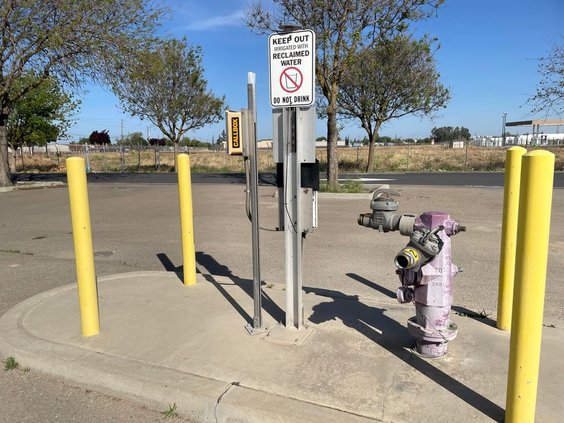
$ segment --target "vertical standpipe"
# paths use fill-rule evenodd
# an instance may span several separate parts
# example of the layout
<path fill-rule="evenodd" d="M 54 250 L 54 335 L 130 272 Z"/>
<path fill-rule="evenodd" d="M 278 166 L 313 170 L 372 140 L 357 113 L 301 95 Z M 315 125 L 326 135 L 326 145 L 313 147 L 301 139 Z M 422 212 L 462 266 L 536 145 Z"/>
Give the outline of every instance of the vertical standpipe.
<path fill-rule="evenodd" d="M 550 225 L 555 157 L 553 153 L 541 150 L 536 150 L 523 156 L 522 163 L 521 189 L 520 193 L 516 255 L 515 283 L 511 332 L 505 419 L 505 423 L 531 422 L 535 421 L 535 415 L 541 343 Z"/>
<path fill-rule="evenodd" d="M 252 226 L 252 245 L 253 267 L 253 289 L 254 307 L 253 330 L 258 330 L 262 328 L 262 297 L 261 282 L 259 232 L 260 227 L 259 223 L 258 202 L 258 177 L 257 154 L 256 123 L 256 74 L 249 71 L 248 75 L 247 92 L 248 96 L 247 121 L 247 140 L 248 144 L 247 149 L 249 157 L 250 171 L 250 187 Z"/>
<path fill-rule="evenodd" d="M 76 267 L 82 335 L 87 337 L 97 335 L 99 331 L 99 315 L 96 278 L 95 273 L 89 204 L 86 175 L 85 159 L 77 157 L 72 157 L 66 160 L 68 185 Z"/>

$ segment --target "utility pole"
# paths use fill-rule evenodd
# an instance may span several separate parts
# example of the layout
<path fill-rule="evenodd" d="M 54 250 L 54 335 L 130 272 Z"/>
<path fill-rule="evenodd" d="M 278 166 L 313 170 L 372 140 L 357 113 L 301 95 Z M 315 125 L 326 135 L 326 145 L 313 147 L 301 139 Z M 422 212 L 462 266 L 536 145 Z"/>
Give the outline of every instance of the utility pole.
<path fill-rule="evenodd" d="M 502 116 L 502 146 L 505 146 L 506 144 L 506 119 L 507 113 L 503 113 Z"/>
<path fill-rule="evenodd" d="M 125 165 L 125 159 L 123 141 L 124 137 L 123 135 L 124 127 L 124 123 L 122 118 L 121 120 L 121 137 L 120 142 L 120 167 L 122 172 L 124 171 Z"/>

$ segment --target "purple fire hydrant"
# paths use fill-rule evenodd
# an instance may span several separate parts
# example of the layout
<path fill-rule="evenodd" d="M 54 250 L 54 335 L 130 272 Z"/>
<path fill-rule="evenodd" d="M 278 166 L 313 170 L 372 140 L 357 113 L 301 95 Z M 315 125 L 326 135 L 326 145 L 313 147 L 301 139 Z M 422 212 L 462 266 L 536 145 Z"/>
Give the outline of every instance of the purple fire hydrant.
<path fill-rule="evenodd" d="M 385 187 L 375 191 L 371 203 L 372 213 L 360 215 L 358 223 L 363 226 L 370 227 L 385 232 L 399 230 L 402 235 L 410 236 L 410 242 L 395 256 L 395 263 L 402 286 L 397 290 L 397 298 L 400 303 L 415 302 L 416 316 L 409 319 L 407 325 L 409 333 L 415 337 L 417 352 L 426 357 L 442 357 L 448 352 L 447 343 L 457 336 L 457 327 L 449 319 L 450 311 L 453 300 L 453 278 L 460 270 L 452 262 L 450 237 L 467 229 L 443 212 L 426 212 L 418 216 L 407 214 L 400 215 L 395 213 L 400 204 L 392 197 L 400 193 Z"/>

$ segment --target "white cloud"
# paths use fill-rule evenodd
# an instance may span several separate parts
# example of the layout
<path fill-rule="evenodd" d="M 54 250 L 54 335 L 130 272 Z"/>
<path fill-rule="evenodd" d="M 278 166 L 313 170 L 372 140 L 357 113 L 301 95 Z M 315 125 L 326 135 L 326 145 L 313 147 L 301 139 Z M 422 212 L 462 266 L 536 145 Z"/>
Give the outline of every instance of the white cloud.
<path fill-rule="evenodd" d="M 244 16 L 244 10 L 239 10 L 229 15 L 221 16 L 216 16 L 199 21 L 191 23 L 185 29 L 197 31 L 202 31 L 224 27 L 233 26 L 237 26 L 242 24 L 242 19 Z"/>

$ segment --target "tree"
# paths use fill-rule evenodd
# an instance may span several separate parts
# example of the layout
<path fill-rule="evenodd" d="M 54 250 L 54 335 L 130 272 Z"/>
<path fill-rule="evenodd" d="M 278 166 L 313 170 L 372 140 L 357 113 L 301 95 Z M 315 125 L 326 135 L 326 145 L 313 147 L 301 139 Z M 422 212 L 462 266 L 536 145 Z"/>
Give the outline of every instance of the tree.
<path fill-rule="evenodd" d="M 148 119 L 174 144 L 175 166 L 177 146 L 183 135 L 188 131 L 222 119 L 224 107 L 224 98 L 215 97 L 207 88 L 207 82 L 204 77 L 201 48 L 187 46 L 186 40 L 163 40 L 156 48 L 140 53 L 133 61 L 125 62 L 119 72 L 116 72 L 113 82 L 113 88 L 124 109 L 142 119 Z"/>
<path fill-rule="evenodd" d="M 90 135 L 88 139 L 88 144 L 93 145 L 107 145 L 111 144 L 111 141 L 109 135 L 109 131 L 107 130 L 103 130 L 99 132 L 100 131 L 94 130 Z"/>
<path fill-rule="evenodd" d="M 164 138 L 150 138 L 149 141 L 149 145 L 154 146 L 165 146 L 166 144 L 166 139 Z"/>
<path fill-rule="evenodd" d="M 288 23 L 311 29 L 316 33 L 317 44 L 316 65 L 316 79 L 322 93 L 326 100 L 327 130 L 327 153 L 328 161 L 327 174 L 328 186 L 334 188 L 338 186 L 337 127 L 337 102 L 339 94 L 339 87 L 348 68 L 357 55 L 377 44 L 381 40 L 390 38 L 406 29 L 409 22 L 423 19 L 432 15 L 445 0 L 273 0 L 274 10 L 269 10 L 257 0 L 247 9 L 246 24 L 260 32 L 278 31 Z"/>
<path fill-rule="evenodd" d="M 6 124 L 6 131 L 7 143 L 14 152 L 14 159 L 11 163 L 10 171 L 15 172 L 15 153 L 17 149 L 25 145 L 30 146 L 43 146 L 50 142 L 56 141 L 58 137 L 62 136 L 68 128 L 71 118 L 78 105 L 70 96 L 63 92 L 60 82 L 52 77 L 48 77 L 33 90 L 20 97 L 13 105 L 12 110 Z M 13 89 L 17 91 L 31 84 L 40 77 L 29 71 L 14 83 Z"/>
<path fill-rule="evenodd" d="M 368 162 L 366 172 L 372 172 L 373 168 L 375 144 L 379 130 L 384 123 L 410 114 L 426 116 L 445 106 L 450 96 L 448 90 L 440 84 L 431 49 L 431 42 L 426 38 L 414 40 L 407 36 L 401 35 L 391 40 L 385 41 L 363 52 L 352 62 L 343 78 L 337 103 L 340 116 L 352 119 L 359 119 L 362 127 L 366 130 L 369 140 Z"/>
<path fill-rule="evenodd" d="M 227 134 L 225 129 L 222 129 L 222 130 L 218 136 L 216 140 L 216 144 L 219 145 L 223 144 L 221 143 L 227 141 Z"/>
<path fill-rule="evenodd" d="M 21 98 L 38 87 L 43 81 L 51 76 L 57 77 L 69 88 L 76 88 L 88 80 L 102 82 L 113 69 L 117 57 L 122 58 L 145 46 L 151 40 L 157 20 L 162 13 L 161 9 L 153 7 L 152 0 L 68 0 L 46 1 L 24 0 L 3 0 L 0 7 L 0 186 L 11 185 L 8 158 L 6 126 L 15 104 Z M 28 71 L 34 71 L 37 78 L 15 91 L 15 85 Z"/>
<path fill-rule="evenodd" d="M 448 127 L 433 128 L 431 132 L 431 138 L 433 138 L 438 142 L 448 142 L 458 140 L 469 140 L 471 137 L 470 131 L 464 127 L 456 127 L 446 126 Z"/>
<path fill-rule="evenodd" d="M 142 132 L 135 132 L 129 134 L 117 143 L 118 145 L 122 145 L 127 146 L 138 148 L 146 146 L 150 144 L 144 139 Z"/>
<path fill-rule="evenodd" d="M 547 113 L 553 113 L 560 115 L 564 113 L 564 44 L 554 44 L 549 55 L 541 58 L 538 68 L 541 75 L 541 80 L 539 84 L 535 95 L 528 100 L 532 105 L 532 112 L 535 113 L 543 111 Z"/>

